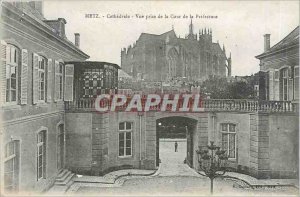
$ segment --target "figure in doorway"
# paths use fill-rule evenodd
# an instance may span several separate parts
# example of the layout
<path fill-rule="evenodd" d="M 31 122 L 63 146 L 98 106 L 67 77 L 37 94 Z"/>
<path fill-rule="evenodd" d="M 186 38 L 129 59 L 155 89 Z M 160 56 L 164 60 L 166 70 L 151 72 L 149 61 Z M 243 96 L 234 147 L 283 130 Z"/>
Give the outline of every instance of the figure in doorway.
<path fill-rule="evenodd" d="M 175 152 L 178 152 L 178 144 L 176 140 L 175 143 Z"/>

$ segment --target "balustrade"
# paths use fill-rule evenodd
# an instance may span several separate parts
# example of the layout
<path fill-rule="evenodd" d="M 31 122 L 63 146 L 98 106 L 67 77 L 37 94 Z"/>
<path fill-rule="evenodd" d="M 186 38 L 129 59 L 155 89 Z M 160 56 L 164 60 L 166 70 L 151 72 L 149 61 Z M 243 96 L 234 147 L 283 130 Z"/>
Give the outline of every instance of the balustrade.
<path fill-rule="evenodd" d="M 264 112 L 298 112 L 299 103 L 294 103 L 291 101 L 264 101 L 241 99 L 204 99 L 199 102 L 198 108 L 202 108 L 202 111 L 232 111 L 251 112 L 255 112 L 259 111 Z M 81 99 L 76 101 L 65 102 L 65 110 L 88 110 L 95 111 L 95 99 Z M 126 105 L 116 107 L 116 111 L 125 111 L 129 103 L 131 98 L 128 97 Z M 112 103 L 107 100 L 102 100 L 100 103 L 100 107 L 106 107 L 110 108 Z M 159 103 L 158 105 L 150 107 L 150 111 L 160 111 L 163 103 Z M 183 98 L 179 98 L 177 106 L 176 111 L 183 106 Z M 192 107 L 193 109 L 193 103 L 189 102 L 187 106 L 190 110 L 190 112 L 193 112 Z M 172 111 L 172 106 L 167 104 L 166 111 Z M 142 106 L 145 106 L 147 99 L 142 97 Z"/>

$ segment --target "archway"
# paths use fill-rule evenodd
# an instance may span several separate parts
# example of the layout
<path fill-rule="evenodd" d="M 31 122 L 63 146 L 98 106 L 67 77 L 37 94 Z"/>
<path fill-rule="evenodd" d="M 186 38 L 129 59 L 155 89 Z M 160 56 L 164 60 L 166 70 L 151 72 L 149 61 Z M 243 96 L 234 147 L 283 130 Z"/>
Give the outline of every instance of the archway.
<path fill-rule="evenodd" d="M 191 167 L 193 167 L 193 152 L 194 154 L 193 136 L 196 129 L 197 120 L 189 117 L 179 116 L 167 116 L 165 117 L 161 117 L 156 120 L 156 166 L 160 166 L 160 162 L 179 163 L 187 163 Z M 177 148 L 175 147 L 175 143 L 177 144 Z"/>

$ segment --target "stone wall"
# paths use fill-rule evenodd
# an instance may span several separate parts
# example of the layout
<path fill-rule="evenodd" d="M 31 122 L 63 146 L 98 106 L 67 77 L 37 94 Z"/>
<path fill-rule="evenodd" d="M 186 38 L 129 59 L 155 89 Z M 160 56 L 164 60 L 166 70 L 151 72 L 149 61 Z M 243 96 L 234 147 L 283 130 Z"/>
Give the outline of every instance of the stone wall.
<path fill-rule="evenodd" d="M 56 113 L 51 113 L 29 116 L 25 117 L 21 119 L 8 121 L 2 124 L 3 128 L 2 127 L 3 134 L 2 139 L 2 143 L 5 145 L 12 140 L 17 140 L 19 143 L 19 170 L 15 171 L 18 173 L 18 180 L 19 190 L 23 192 L 30 192 L 34 191 L 39 192 L 43 191 L 47 189 L 53 184 L 54 180 L 60 169 L 57 168 L 57 145 L 58 127 L 60 124 L 64 124 L 64 112 L 54 112 Z M 45 178 L 37 180 L 37 137 L 38 131 L 46 130 L 46 164 L 45 171 L 46 169 L 46 174 Z"/>
<path fill-rule="evenodd" d="M 193 142 L 193 167 L 198 169 L 198 160 L 196 152 L 199 146 L 204 148 L 210 141 L 214 141 L 217 145 L 221 146 L 221 123 L 232 123 L 236 125 L 236 158 L 227 160 L 228 166 L 239 172 L 249 174 L 258 178 L 285 178 L 294 177 L 298 171 L 298 122 L 296 114 L 278 113 L 249 113 L 226 112 L 179 113 L 157 112 L 138 113 L 134 112 L 102 113 L 66 113 L 66 120 L 67 144 L 67 166 L 71 169 L 76 171 L 94 175 L 100 175 L 111 170 L 119 169 L 125 167 L 148 169 L 156 169 L 157 143 L 157 137 L 156 128 L 157 120 L 166 117 L 180 116 L 193 119 L 197 121 L 194 128 L 190 129 Z M 119 134 L 119 123 L 125 121 L 132 122 L 132 155 L 124 157 L 119 156 L 118 138 Z"/>

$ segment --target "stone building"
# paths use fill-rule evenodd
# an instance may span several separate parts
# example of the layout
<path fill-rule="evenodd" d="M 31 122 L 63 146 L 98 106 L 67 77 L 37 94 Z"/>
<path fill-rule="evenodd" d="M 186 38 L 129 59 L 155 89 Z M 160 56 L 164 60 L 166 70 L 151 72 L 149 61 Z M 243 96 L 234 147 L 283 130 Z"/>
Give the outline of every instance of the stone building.
<path fill-rule="evenodd" d="M 138 80 L 153 81 L 167 81 L 173 78 L 182 78 L 191 81 L 199 81 L 204 80 L 211 75 L 224 76 L 231 76 L 231 57 L 226 57 L 225 47 L 221 48 L 219 44 L 212 41 L 212 30 L 206 28 L 199 31 L 199 34 L 194 34 L 194 27 L 191 21 L 188 35 L 184 38 L 177 37 L 173 29 L 165 33 L 158 35 L 142 33 L 134 45 L 122 49 L 121 54 L 121 66 L 124 71 Z"/>
<path fill-rule="evenodd" d="M 1 50 L 0 91 L 1 139 L 0 186 L 6 192 L 41 192 L 56 184 L 69 184 L 75 173 L 97 176 L 118 168 L 130 168 L 155 169 L 159 163 L 158 127 L 160 122 L 175 117 L 187 120 L 187 162 L 192 168 L 198 169 L 196 149 L 203 147 L 213 140 L 229 154 L 228 166 L 237 171 L 249 174 L 259 178 L 293 178 L 298 176 L 299 122 L 298 105 L 289 101 L 281 101 L 281 105 L 276 105 L 271 101 L 245 100 L 203 100 L 203 111 L 195 112 L 175 112 L 154 110 L 146 112 L 134 112 L 118 111 L 102 113 L 95 110 L 95 97 L 99 94 L 113 94 L 117 92 L 118 84 L 118 65 L 112 63 L 84 61 L 90 57 L 79 49 L 80 35 L 75 33 L 75 45 L 64 36 L 66 20 L 60 18 L 56 20 L 46 20 L 43 16 L 43 3 L 39 2 L 2 2 L 1 21 Z M 219 66 L 196 68 L 206 71 L 197 77 L 191 70 L 197 65 L 192 57 L 193 53 L 186 43 L 191 43 L 195 46 L 208 42 L 215 46 L 211 41 L 211 33 L 203 31 L 198 41 L 193 33 L 193 25 L 190 24 L 190 33 L 186 39 L 177 38 L 173 30 L 159 36 L 151 36 L 160 38 L 141 42 L 152 47 L 144 49 L 150 51 L 165 47 L 167 56 L 161 58 L 169 63 L 168 72 L 169 77 L 186 77 L 192 80 L 213 73 L 212 68 L 218 70 L 219 75 L 225 75 L 225 61 L 230 66 L 230 58 L 226 58 L 224 51 L 219 48 Z M 156 67 L 147 66 L 153 59 L 150 52 L 140 56 L 138 49 L 136 56 L 146 58 L 146 73 L 136 72 L 134 76 L 156 81 L 160 76 L 159 72 L 147 76 L 148 70 Z M 173 44 L 155 46 L 152 44 L 167 41 Z M 199 50 L 198 62 L 202 56 L 206 52 Z M 178 57 L 187 62 L 183 68 Z M 149 35 L 141 35 L 140 40 L 143 36 L 147 40 Z M 156 66 L 163 62 L 156 61 Z"/>
<path fill-rule="evenodd" d="M 285 101 L 295 101 L 299 102 L 299 25 L 289 34 L 274 46 L 270 47 L 270 34 L 264 35 L 264 52 L 256 57 L 260 62 L 261 79 L 260 84 L 260 94 L 261 98 L 266 100 Z"/>
<path fill-rule="evenodd" d="M 50 187 L 59 173 L 65 166 L 65 125 L 64 102 L 71 99 L 72 91 L 69 87 L 73 80 L 74 68 L 70 65 L 65 65 L 66 61 L 83 61 L 90 57 L 79 48 L 79 34 L 76 34 L 76 40 L 75 45 L 67 39 L 65 33 L 66 20 L 62 18 L 54 20 L 46 20 L 43 15 L 43 1 L 20 2 L 1 2 L 1 53 L 0 88 L 1 144 L 1 178 L 0 185 L 6 192 L 19 190 L 23 192 L 42 191 Z"/>

